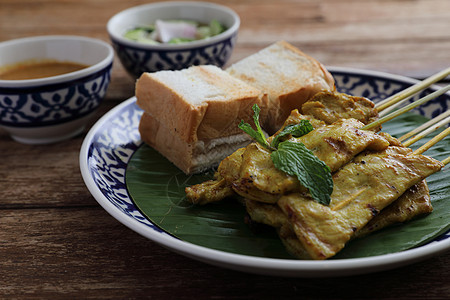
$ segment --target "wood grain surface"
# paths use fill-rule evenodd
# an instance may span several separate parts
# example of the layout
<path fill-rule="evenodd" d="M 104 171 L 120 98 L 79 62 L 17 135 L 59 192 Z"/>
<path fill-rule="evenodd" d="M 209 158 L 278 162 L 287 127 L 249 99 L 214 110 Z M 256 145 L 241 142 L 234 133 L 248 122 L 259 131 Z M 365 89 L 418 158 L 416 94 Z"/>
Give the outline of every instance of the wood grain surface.
<path fill-rule="evenodd" d="M 320 279 L 290 278 L 255 275 L 211 266 L 174 253 L 141 236 L 122 225 L 101 208 L 85 187 L 79 169 L 78 155 L 86 132 L 68 141 L 50 145 L 23 145 L 14 141 L 0 128 L 0 299 L 237 299 L 450 299 L 450 252 L 419 263 L 389 271 L 359 276 Z M 213 1 L 224 4 L 235 10 L 241 16 L 241 27 L 237 44 L 229 64 L 237 61 L 280 39 L 287 40 L 328 66 L 346 66 L 387 72 L 418 78 L 423 78 L 450 66 L 450 1 L 446 0 L 280 0 L 276 1 L 260 0 Z M 64 34 L 88 36 L 108 41 L 106 25 L 109 18 L 123 9 L 152 1 L 85 0 L 0 0 L 0 42 L 16 38 L 52 34 Z M 96 119 L 134 94 L 134 80 L 129 77 L 117 59 L 113 68 L 111 85 L 97 115 Z"/>

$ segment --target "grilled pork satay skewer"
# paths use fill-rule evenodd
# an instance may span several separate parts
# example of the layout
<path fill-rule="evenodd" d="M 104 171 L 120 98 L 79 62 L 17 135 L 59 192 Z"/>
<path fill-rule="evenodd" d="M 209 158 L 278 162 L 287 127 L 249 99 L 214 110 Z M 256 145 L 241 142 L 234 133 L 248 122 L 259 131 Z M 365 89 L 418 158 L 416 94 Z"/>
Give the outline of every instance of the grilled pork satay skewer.
<path fill-rule="evenodd" d="M 408 98 L 432 84 L 437 82 L 447 77 L 450 73 L 450 67 L 435 74 L 420 82 L 419 82 L 412 86 L 386 99 L 375 104 L 375 106 L 378 110 L 380 112 L 391 106 L 396 103 L 404 99 Z"/>
<path fill-rule="evenodd" d="M 428 186 L 425 179 L 413 186 L 400 197 L 387 207 L 381 211 L 381 213 L 376 216 L 365 226 L 361 230 L 357 231 L 354 237 L 362 237 L 376 231 L 394 224 L 403 223 L 422 215 L 430 213 L 434 210 L 432 206 Z M 398 139 L 398 146 L 408 147 L 420 139 L 416 139 L 414 140 L 408 140 L 409 144 L 407 146 L 404 142 L 402 145 Z M 445 137 L 445 133 L 438 138 L 436 138 L 428 145 L 434 144 Z M 421 132 L 418 136 L 423 137 L 430 133 L 430 130 L 425 130 L 423 135 Z M 449 161 L 444 160 L 440 161 L 445 165 L 450 161 L 450 157 L 446 159 Z M 426 128 L 423 125 L 419 127 Z M 432 127 L 431 129 L 436 129 Z M 417 133 L 414 129 L 413 131 Z"/>
<path fill-rule="evenodd" d="M 380 214 L 375 217 L 353 235 L 352 239 L 363 237 L 373 232 L 394 224 L 406 222 L 420 215 L 430 213 L 433 209 L 431 205 L 428 187 L 424 179 L 409 189 L 390 205 L 382 210 Z M 311 259 L 311 257 L 303 245 L 297 237 L 294 230 L 287 217 L 277 205 L 268 204 L 246 199 L 245 202 L 246 210 L 250 217 L 251 222 L 262 223 L 276 228 L 279 236 L 288 251 L 296 257 L 302 259 Z M 444 165 L 450 162 L 450 157 L 447 157 L 447 162 L 441 161 Z"/>
<path fill-rule="evenodd" d="M 351 96 L 344 93 L 340 93 L 327 91 L 323 91 L 318 93 L 301 106 L 301 114 L 311 116 L 315 119 L 323 121 L 328 125 L 334 123 L 340 119 L 346 119 L 353 118 L 358 120 L 365 124 L 368 124 L 378 119 L 379 115 L 374 103 L 365 97 Z M 379 130 L 382 128 L 374 128 L 374 132 Z"/>
<path fill-rule="evenodd" d="M 330 205 L 326 206 L 314 201 L 306 194 L 295 193 L 284 196 L 277 203 L 288 218 L 297 236 L 309 254 L 314 259 L 325 259 L 333 256 L 342 249 L 348 241 L 376 215 L 384 208 L 394 201 L 412 186 L 418 183 L 430 175 L 438 171 L 443 167 L 442 163 L 426 156 L 420 155 L 410 155 L 410 149 L 401 147 L 390 147 L 381 153 L 374 153 L 370 152 L 361 154 L 333 175 L 334 187 Z"/>
<path fill-rule="evenodd" d="M 371 220 L 364 227 L 357 231 L 352 238 L 359 238 L 394 224 L 403 223 L 408 221 L 421 215 L 431 213 L 433 209 L 427 184 L 425 179 L 413 186 Z M 294 232 L 289 223 L 287 218 L 277 206 L 247 199 L 245 201 L 246 209 L 251 221 L 268 225 L 276 228 L 281 239 L 290 253 L 299 258 L 304 259 L 309 258 L 304 248 L 297 239 Z M 390 139 L 392 145 L 401 146 L 401 142 L 394 138 Z M 450 157 L 441 162 L 445 165 L 450 162 Z"/>
<path fill-rule="evenodd" d="M 278 203 L 292 224 L 293 214 L 292 209 L 300 210 L 302 215 L 300 222 L 295 216 L 293 220 L 298 222 L 293 224 L 293 229 L 299 239 L 303 242 L 300 246 L 293 237 L 292 232 L 285 223 L 279 229 L 279 235 L 286 247 L 295 253 L 305 256 L 305 249 L 312 258 L 318 259 L 327 258 L 327 254 L 333 256 L 333 251 L 344 245 L 341 240 L 328 248 L 327 247 L 334 241 L 336 242 L 336 236 L 349 238 L 360 237 L 379 229 L 394 223 L 407 221 L 419 214 L 431 212 L 432 208 L 429 204 L 429 197 L 428 188 L 425 181 L 426 175 L 420 181 L 407 190 L 396 200 L 392 201 L 390 205 L 384 210 L 380 209 L 382 213 L 374 218 L 369 217 L 367 223 L 361 223 L 361 228 L 352 227 L 353 233 L 340 232 L 336 235 L 333 234 L 331 240 L 327 237 L 323 235 L 324 230 L 319 229 L 315 231 L 309 225 L 314 226 L 315 222 L 310 221 L 318 216 L 315 212 L 306 218 L 302 217 L 308 214 L 307 206 L 317 204 L 307 203 L 300 204 L 299 200 L 291 199 L 296 197 L 294 194 L 281 198 Z M 360 201 L 366 201 L 364 194 L 368 189 L 358 190 L 356 194 L 351 193 L 351 183 L 344 185 L 344 193 L 348 193 L 350 189 L 349 199 L 344 197 L 339 201 L 339 191 L 332 191 L 338 200 L 331 204 L 331 214 L 344 208 L 350 205 L 357 207 L 359 206 L 358 213 L 348 215 L 347 213 L 343 212 L 346 217 L 339 219 L 343 214 L 336 213 L 338 227 L 339 226 L 343 227 L 348 218 L 354 218 L 354 216 L 363 216 L 363 211 L 369 207 L 376 208 L 372 203 L 366 207 Z M 447 128 L 420 148 L 414 152 L 407 148 L 401 147 L 390 147 L 385 152 L 395 151 L 404 152 L 406 157 L 421 157 L 426 158 L 426 156 L 420 156 L 421 154 L 439 141 L 446 137 L 450 132 L 450 128 Z M 351 162 L 333 176 L 335 183 L 335 189 L 339 190 L 342 183 L 339 181 L 346 180 L 345 175 L 346 169 L 351 168 L 351 165 L 361 160 L 368 168 L 370 159 L 363 159 L 365 154 L 361 154 Z M 446 164 L 450 163 L 450 156 L 441 162 L 434 161 L 435 165 L 438 169 L 432 172 L 438 171 Z M 353 226 L 362 220 L 353 220 L 346 224 Z M 328 217 L 321 218 L 321 222 L 328 224 L 334 220 L 323 221 Z M 376 198 L 382 194 L 382 186 L 377 192 Z M 380 173 L 374 177 L 379 178 L 385 176 Z M 343 172 L 345 176 L 337 176 L 339 172 Z M 376 205 L 378 205 L 387 199 L 385 194 L 384 199 Z M 306 231 L 300 230 L 301 226 L 306 227 Z M 330 216 L 323 212 L 319 215 L 325 216 Z M 396 179 L 388 182 L 393 184 Z M 322 211 L 329 208 L 322 207 Z M 307 235 L 313 235 L 312 239 Z M 304 205 L 303 209 L 298 207 Z M 418 172 L 416 168 L 414 172 Z"/>

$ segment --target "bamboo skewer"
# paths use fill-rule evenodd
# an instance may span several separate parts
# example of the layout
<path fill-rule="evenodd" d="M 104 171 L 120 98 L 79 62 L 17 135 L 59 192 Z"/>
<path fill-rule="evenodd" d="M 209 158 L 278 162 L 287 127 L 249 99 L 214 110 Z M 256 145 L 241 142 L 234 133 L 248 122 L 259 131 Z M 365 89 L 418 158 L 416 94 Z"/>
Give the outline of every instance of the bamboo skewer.
<path fill-rule="evenodd" d="M 448 118 L 437 124 L 437 126 L 431 127 L 423 131 L 419 134 L 410 139 L 403 143 L 404 147 L 408 147 L 419 140 L 423 138 L 430 133 L 436 130 L 440 127 L 449 123 L 450 122 L 450 118 Z"/>
<path fill-rule="evenodd" d="M 403 142 L 403 146 L 408 147 L 411 145 L 442 126 L 448 124 L 450 121 L 450 111 L 447 111 L 436 117 L 415 129 L 399 138 L 399 142 L 411 138 L 405 142 Z M 413 95 L 412 90 L 416 92 L 425 87 L 445 77 L 450 74 L 450 67 L 416 85 L 383 101 L 378 104 L 379 111 L 385 109 L 390 106 L 399 106 L 395 104 Z M 366 130 L 373 128 L 390 120 L 431 100 L 445 93 L 450 90 L 450 84 L 398 110 L 362 127 L 361 129 Z M 410 154 L 413 155 L 417 155 L 423 153 L 450 134 L 450 127 L 448 127 L 423 145 Z M 445 165 L 450 163 L 450 156 L 441 162 Z"/>
<path fill-rule="evenodd" d="M 404 140 L 404 137 L 409 137 L 417 133 L 417 135 L 401 144 L 405 147 L 408 147 L 437 129 L 444 125 L 450 123 L 450 111 L 447 111 L 420 126 L 398 139 L 400 141 Z M 421 154 L 440 141 L 450 134 L 450 128 L 448 128 L 426 143 L 421 147 L 411 154 Z M 445 165 L 450 162 L 450 156 L 441 162 Z M 446 118 L 443 120 L 441 119 Z M 437 121 L 442 120 L 439 122 Z"/>
<path fill-rule="evenodd" d="M 390 112 L 396 108 L 400 106 L 409 100 L 412 97 L 408 97 L 406 98 L 401 100 L 396 103 L 392 104 L 391 106 L 387 107 L 382 111 L 379 111 L 379 117 L 382 117 L 386 115 Z"/>
<path fill-rule="evenodd" d="M 366 125 L 362 128 L 360 128 L 365 130 L 373 128 L 394 118 L 404 113 L 425 103 L 441 95 L 450 90 L 450 85 L 448 85 L 444 87 L 418 100 L 394 112 L 379 119 L 378 120 Z"/>
<path fill-rule="evenodd" d="M 434 137 L 426 143 L 417 149 L 412 153 L 412 155 L 416 155 L 424 153 L 426 151 L 435 144 L 443 139 L 450 134 L 450 126 L 443 131 Z"/>
<path fill-rule="evenodd" d="M 438 122 L 441 121 L 441 120 L 450 116 L 450 110 L 445 111 L 447 112 L 441 114 L 427 122 L 397 139 L 400 141 L 404 141 L 410 137 L 418 133 L 435 124 L 438 123 L 436 126 L 437 126 L 442 122 Z M 436 128 L 436 129 L 440 127 L 441 126 L 437 127 Z"/>
<path fill-rule="evenodd" d="M 448 165 L 446 164 L 450 163 L 450 156 L 445 159 L 441 161 L 444 165 Z"/>
<path fill-rule="evenodd" d="M 405 142 L 403 142 L 404 147 L 408 147 L 419 140 L 423 138 L 430 133 L 447 124 L 450 122 L 450 117 L 449 117 L 434 125 L 436 126 L 432 126 L 424 130 L 410 139 Z"/>
<path fill-rule="evenodd" d="M 439 81 L 447 77 L 450 73 L 450 67 L 440 72 L 435 74 L 420 82 L 382 101 L 378 102 L 375 106 L 378 110 L 380 112 L 398 102 L 413 95 L 434 83 Z"/>
<path fill-rule="evenodd" d="M 386 99 L 376 104 L 375 106 L 380 113 L 381 118 L 376 121 L 366 125 L 362 129 L 366 130 L 375 127 L 388 121 L 433 99 L 445 93 L 450 90 L 450 84 L 390 114 L 385 114 L 397 107 L 421 90 L 438 81 L 447 77 L 450 73 L 450 67 L 444 70 Z M 447 111 L 436 117 L 415 129 L 399 138 L 398 140 L 401 141 L 408 140 L 403 142 L 403 146 L 408 147 L 411 145 L 442 126 L 448 124 L 450 121 L 450 111 Z M 410 154 L 415 155 L 421 154 L 446 137 L 450 134 L 450 127 L 448 127 L 423 145 Z M 448 157 L 441 162 L 446 165 L 450 162 L 450 157 Z"/>

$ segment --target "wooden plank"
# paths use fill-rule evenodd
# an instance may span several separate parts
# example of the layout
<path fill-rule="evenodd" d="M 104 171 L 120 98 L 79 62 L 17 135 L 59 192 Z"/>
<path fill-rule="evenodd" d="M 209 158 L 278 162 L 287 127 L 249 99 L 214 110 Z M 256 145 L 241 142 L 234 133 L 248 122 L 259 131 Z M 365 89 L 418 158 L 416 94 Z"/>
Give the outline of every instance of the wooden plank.
<path fill-rule="evenodd" d="M 365 68 L 422 78 L 441 70 L 450 60 L 449 46 L 450 42 L 450 0 L 429 0 L 407 1 L 396 0 L 374 1 L 359 1 L 357 6 L 350 0 L 324 1 L 282 1 L 275 3 L 267 1 L 217 1 L 234 9 L 241 15 L 242 23 L 238 43 L 232 62 L 244 57 L 269 44 L 281 39 L 291 42 L 327 65 L 333 65 Z M 132 4 L 116 1 L 107 5 L 105 1 L 94 2 L 86 0 L 80 2 L 71 0 L 59 1 L 44 1 L 38 6 L 32 1 L 18 9 L 16 1 L 2 1 L 0 12 L 0 27 L 3 31 L 1 39 L 5 39 L 42 34 L 78 34 L 91 36 L 107 41 L 106 22 L 116 12 Z M 147 3 L 137 0 L 134 4 Z M 13 10 L 20 11 L 13 14 L 8 13 Z M 124 70 L 118 69 L 119 74 Z"/>
<path fill-rule="evenodd" d="M 355 277 L 312 279 L 273 277 L 243 273 L 211 266 L 174 253 L 139 235 L 122 225 L 99 207 L 86 208 L 0 210 L 0 298 L 39 299 L 67 298 L 128 299 L 152 298 L 157 299 L 206 299 L 212 298 L 235 299 L 262 299 L 298 297 L 304 299 L 347 299 L 353 295 L 357 298 L 422 299 L 442 299 L 450 296 L 449 286 L 441 283 L 447 272 L 446 267 L 450 262 L 450 253 L 403 268 L 371 275 L 363 275 Z"/>
<path fill-rule="evenodd" d="M 84 133 L 70 140 L 50 145 L 26 145 L 13 141 L 6 132 L 0 128 L 0 139 L 2 160 L 0 167 L 0 208 L 25 208 L 57 206 L 83 206 L 96 204 L 83 182 L 79 168 L 79 153 L 83 139 L 93 122 L 118 103 L 106 100 L 99 109 L 95 117 L 87 127 Z"/>
<path fill-rule="evenodd" d="M 450 47 L 450 40 L 446 41 L 440 41 L 428 42 L 426 48 L 422 47 L 417 42 L 406 42 L 390 43 L 389 47 L 378 43 L 368 42 L 363 45 L 359 44 L 341 43 L 314 43 L 302 42 L 287 40 L 301 50 L 317 59 L 326 66 L 335 66 L 356 68 L 386 72 L 420 79 L 425 78 L 446 68 L 450 63 L 450 54 L 448 50 Z M 236 48 L 230 60 L 229 64 L 236 62 L 260 50 L 271 43 L 262 43 L 260 46 L 243 44 Z M 413 52 L 409 49 L 416 49 Z"/>

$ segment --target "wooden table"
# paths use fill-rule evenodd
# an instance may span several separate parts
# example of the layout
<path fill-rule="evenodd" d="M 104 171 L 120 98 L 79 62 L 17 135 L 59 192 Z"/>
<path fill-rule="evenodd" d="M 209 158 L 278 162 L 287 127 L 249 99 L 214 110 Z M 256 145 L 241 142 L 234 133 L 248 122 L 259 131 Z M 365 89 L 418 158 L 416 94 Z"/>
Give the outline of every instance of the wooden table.
<path fill-rule="evenodd" d="M 216 298 L 220 299 L 263 298 L 354 298 L 401 299 L 450 298 L 450 253 L 399 269 L 355 277 L 316 279 L 286 278 L 247 274 L 211 266 L 171 252 L 125 227 L 102 209 L 88 191 L 80 175 L 78 160 L 79 150 L 86 132 L 68 141 L 51 145 L 33 146 L 20 144 L 11 140 L 7 133 L 0 128 L 0 298 L 33 299 L 65 298 L 126 299 L 152 298 L 157 299 Z M 424 78 L 450 65 L 450 0 L 374 0 L 370 1 L 346 0 L 251 0 L 246 0 L 217 1 L 232 8 L 243 18 L 237 45 L 230 64 L 280 39 L 289 41 L 328 66 L 344 66 L 383 71 L 420 78 Z M 76 34 L 108 40 L 105 24 L 111 16 L 123 9 L 151 1 L 87 0 L 49 0 L 45 1 L 0 0 L 0 41 L 29 36 L 52 34 Z M 134 94 L 134 82 L 125 72 L 120 63 L 115 61 L 110 88 L 98 114 L 98 118 L 113 107 Z"/>

